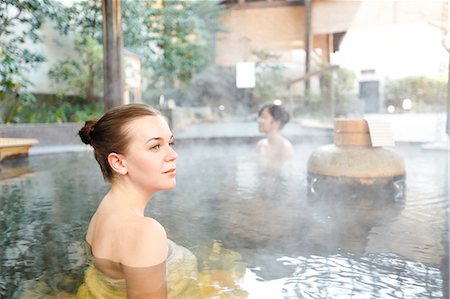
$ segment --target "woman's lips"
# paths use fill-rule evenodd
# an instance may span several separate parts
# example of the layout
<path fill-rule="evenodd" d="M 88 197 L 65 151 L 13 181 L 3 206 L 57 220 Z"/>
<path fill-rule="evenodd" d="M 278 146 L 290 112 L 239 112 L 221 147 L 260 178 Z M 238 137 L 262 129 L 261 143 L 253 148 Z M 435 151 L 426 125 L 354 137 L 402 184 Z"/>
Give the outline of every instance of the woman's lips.
<path fill-rule="evenodd" d="M 163 173 L 163 174 L 167 174 L 174 175 L 176 174 L 176 168 L 172 168 L 164 172 Z"/>

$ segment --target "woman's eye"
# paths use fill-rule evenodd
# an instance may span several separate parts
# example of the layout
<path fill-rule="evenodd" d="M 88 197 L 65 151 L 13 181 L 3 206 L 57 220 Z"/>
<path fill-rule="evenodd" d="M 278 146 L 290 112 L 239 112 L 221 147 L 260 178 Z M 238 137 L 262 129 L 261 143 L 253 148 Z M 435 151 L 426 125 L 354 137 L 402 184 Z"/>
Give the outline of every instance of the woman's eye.
<path fill-rule="evenodd" d="M 158 144 L 159 145 L 155 145 L 150 148 L 151 150 L 155 151 L 160 149 L 160 145 Z"/>
<path fill-rule="evenodd" d="M 173 147 L 175 143 L 174 141 L 170 142 L 169 141 L 169 146 Z"/>

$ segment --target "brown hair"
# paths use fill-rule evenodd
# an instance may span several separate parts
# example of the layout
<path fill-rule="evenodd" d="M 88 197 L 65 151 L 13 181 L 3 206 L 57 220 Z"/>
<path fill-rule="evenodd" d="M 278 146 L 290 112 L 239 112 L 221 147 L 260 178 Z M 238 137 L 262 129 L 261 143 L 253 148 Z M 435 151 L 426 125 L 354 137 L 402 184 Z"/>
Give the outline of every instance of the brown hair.
<path fill-rule="evenodd" d="M 108 155 L 113 152 L 121 154 L 125 152 L 130 141 L 125 126 L 134 119 L 145 116 L 151 116 L 162 115 L 159 111 L 149 106 L 142 104 L 129 104 L 112 108 L 108 111 L 98 120 L 90 120 L 86 121 L 84 126 L 80 129 L 78 134 L 83 142 L 90 145 L 94 148 L 94 152 L 95 158 L 99 164 L 105 180 L 111 182 L 114 175 L 114 173 L 108 162 Z"/>
<path fill-rule="evenodd" d="M 285 125 L 285 124 L 289 122 L 290 118 L 289 114 L 286 109 L 282 106 L 281 105 L 269 104 L 265 104 L 260 108 L 258 112 L 258 116 L 261 116 L 264 110 L 266 108 L 274 120 L 280 121 L 280 131 Z"/>

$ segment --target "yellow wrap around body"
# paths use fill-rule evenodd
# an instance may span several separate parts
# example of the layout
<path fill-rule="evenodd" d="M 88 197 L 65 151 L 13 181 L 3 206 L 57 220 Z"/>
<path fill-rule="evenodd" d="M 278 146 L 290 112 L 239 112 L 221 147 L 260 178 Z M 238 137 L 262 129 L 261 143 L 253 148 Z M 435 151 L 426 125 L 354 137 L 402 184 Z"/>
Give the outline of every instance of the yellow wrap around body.
<path fill-rule="evenodd" d="M 169 299 L 175 298 L 179 299 L 184 298 L 200 298 L 197 282 L 197 258 L 187 249 L 178 245 L 172 241 L 168 240 L 169 250 L 168 257 L 166 262 L 167 270 L 167 290 Z M 126 293 L 126 283 L 124 279 L 112 279 L 106 276 L 93 265 L 90 265 L 85 272 L 83 284 L 79 288 L 76 295 L 76 299 L 118 299 L 127 298 Z"/>

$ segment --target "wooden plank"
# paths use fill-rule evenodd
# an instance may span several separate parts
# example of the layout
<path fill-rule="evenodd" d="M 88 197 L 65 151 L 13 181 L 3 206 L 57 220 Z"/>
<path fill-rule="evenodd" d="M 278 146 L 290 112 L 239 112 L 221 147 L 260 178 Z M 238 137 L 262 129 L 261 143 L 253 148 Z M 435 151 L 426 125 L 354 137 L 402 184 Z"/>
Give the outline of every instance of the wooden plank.
<path fill-rule="evenodd" d="M 38 143 L 38 139 L 26 138 L 0 138 L 0 162 L 6 158 L 19 157 L 28 156 L 29 148 L 33 145 Z"/>

